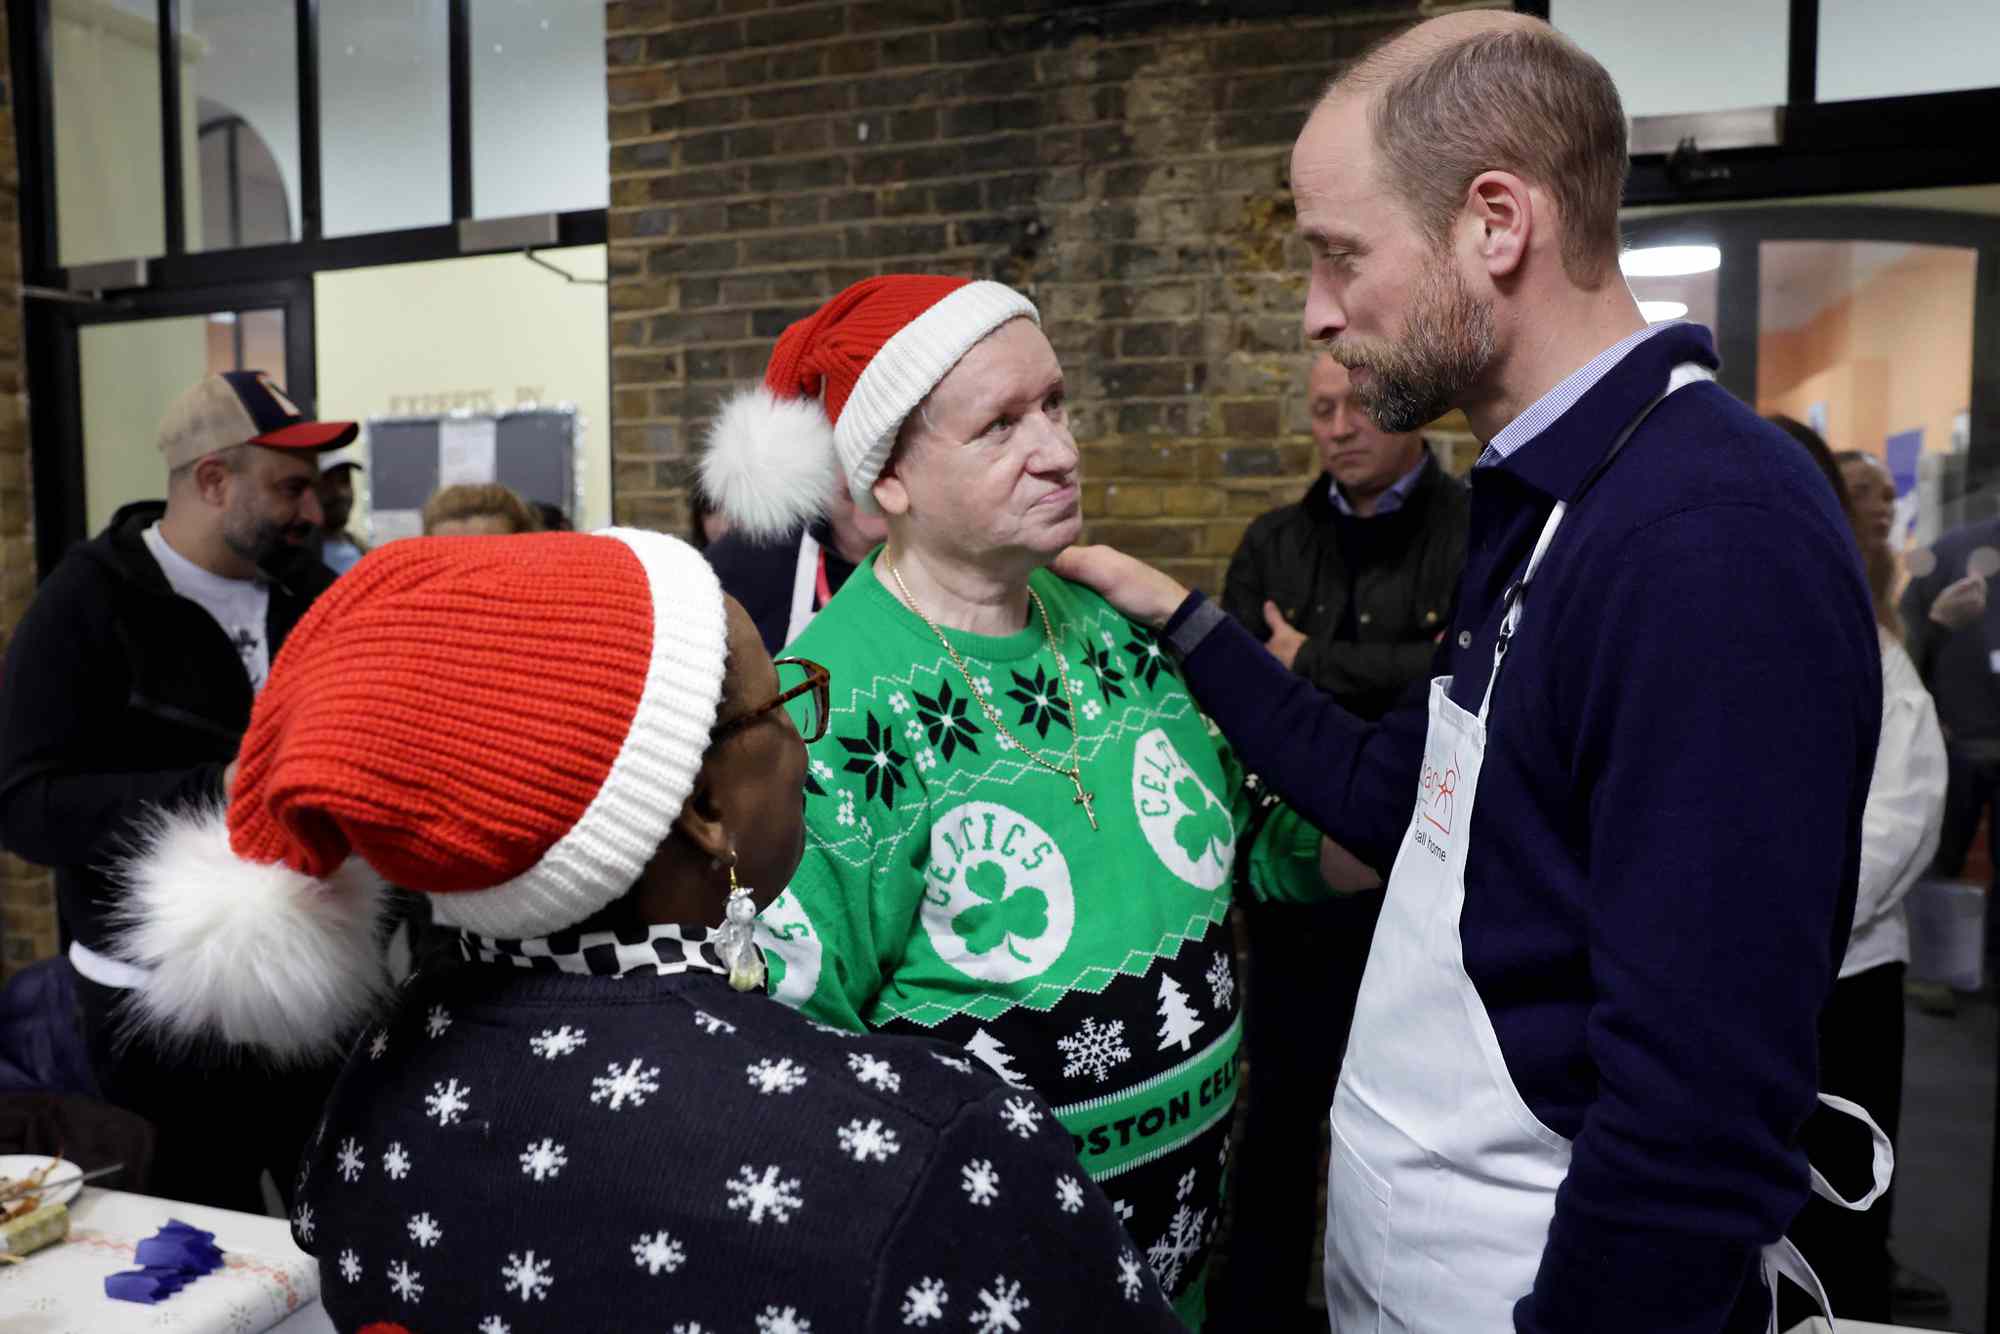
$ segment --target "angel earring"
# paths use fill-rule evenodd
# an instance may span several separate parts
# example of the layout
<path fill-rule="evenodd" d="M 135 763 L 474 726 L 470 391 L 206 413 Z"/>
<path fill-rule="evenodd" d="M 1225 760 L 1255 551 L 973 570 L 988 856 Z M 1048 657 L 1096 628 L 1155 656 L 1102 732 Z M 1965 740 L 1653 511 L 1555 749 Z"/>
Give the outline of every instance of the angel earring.
<path fill-rule="evenodd" d="M 731 889 L 726 904 L 724 923 L 717 933 L 717 947 L 719 955 L 728 968 L 729 984 L 737 991 L 745 992 L 760 989 L 765 985 L 765 967 L 760 950 L 754 940 L 754 922 L 757 912 L 750 889 L 740 884 L 736 872 L 736 857 L 732 850 L 727 866 Z"/>

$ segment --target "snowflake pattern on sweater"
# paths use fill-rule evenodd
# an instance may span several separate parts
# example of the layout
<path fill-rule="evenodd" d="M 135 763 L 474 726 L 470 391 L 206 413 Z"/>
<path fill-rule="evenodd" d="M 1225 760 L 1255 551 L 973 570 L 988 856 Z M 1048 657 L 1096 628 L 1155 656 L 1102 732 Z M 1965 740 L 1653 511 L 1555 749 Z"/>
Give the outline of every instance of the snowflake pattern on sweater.
<path fill-rule="evenodd" d="M 1202 1216 L 1219 1217 L 1224 1175 L 1214 1166 L 1234 1100 L 1241 1003 L 1228 962 L 1227 910 L 1238 887 L 1317 883 L 1316 834 L 1302 857 L 1299 817 L 1252 788 L 1214 727 L 1200 714 L 1159 642 L 1088 591 L 1041 572 L 1031 577 L 1057 641 L 1052 653 L 1038 616 L 1010 637 L 947 633 L 973 682 L 865 562 L 792 648 L 830 668 L 838 682 L 825 737 L 809 749 L 833 771 L 807 801 L 807 855 L 785 894 L 759 919 L 774 996 L 843 1029 L 939 1037 L 1051 1105 L 1093 1181 L 1111 1183 L 1130 1208 L 1129 1236 L 1141 1254 L 1162 1243 L 1177 1259 L 1164 1267 L 1184 1321 L 1201 1325 L 1207 1229 L 1176 1222 L 1178 1181 L 1199 1161 Z M 1029 762 L 990 721 L 981 694 L 1018 741 L 1052 764 L 1067 765 L 1072 734 L 1100 827 L 1092 828 L 1068 783 Z M 1040 1103 L 1002 1111 L 1004 1128 L 1034 1134 Z M 906 763 L 917 749 L 935 762 Z"/>
<path fill-rule="evenodd" d="M 1074 1148 L 1040 1099 L 924 1041 L 819 1029 L 761 994 L 736 994 L 718 974 L 567 976 L 472 960 L 435 965 L 405 984 L 381 1059 L 359 1042 L 329 1106 L 327 1135 L 308 1155 L 293 1239 L 322 1259 L 322 1299 L 337 1329 L 379 1322 L 496 1334 L 563 1334 L 628 1326 L 636 1291 L 656 1314 L 653 1328 L 798 1334 L 916 1329 L 1178 1331 L 1152 1272 L 1134 1301 L 1119 1265 L 1130 1245 L 1107 1200 L 1075 1170 Z M 976 1247 L 937 1244 L 994 1228 L 1011 1238 L 1003 1273 Z M 429 1037 L 434 1010 L 453 1018 L 445 1032 Z M 666 1096 L 684 1086 L 703 1090 L 699 1101 Z"/>

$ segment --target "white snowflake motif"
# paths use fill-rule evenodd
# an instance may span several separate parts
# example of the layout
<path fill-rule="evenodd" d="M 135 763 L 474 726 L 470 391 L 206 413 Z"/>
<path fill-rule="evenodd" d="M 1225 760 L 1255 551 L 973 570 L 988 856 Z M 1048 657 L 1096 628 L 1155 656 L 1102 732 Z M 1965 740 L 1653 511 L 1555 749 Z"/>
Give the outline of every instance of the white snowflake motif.
<path fill-rule="evenodd" d="M 544 1029 L 539 1036 L 530 1039 L 530 1046 L 534 1055 L 550 1060 L 574 1053 L 587 1044 L 586 1030 L 579 1028 L 573 1029 L 566 1024 L 555 1030 Z"/>
<path fill-rule="evenodd" d="M 1061 1210 L 1067 1214 L 1075 1214 L 1082 1210 L 1085 1200 L 1082 1184 L 1074 1177 L 1066 1175 L 1056 1178 L 1056 1193 Z"/>
<path fill-rule="evenodd" d="M 993 688 L 989 677 L 983 675 L 972 679 L 971 684 L 975 691 L 984 696 L 991 696 Z"/>
<path fill-rule="evenodd" d="M 1146 1257 L 1162 1287 L 1170 1293 L 1178 1283 L 1189 1261 L 1197 1255 L 1201 1247 L 1207 1210 L 1192 1210 L 1183 1203 L 1175 1212 L 1166 1231 L 1147 1250 Z"/>
<path fill-rule="evenodd" d="M 979 1334 L 998 1334 L 1002 1331 L 1018 1331 L 1022 1328 L 1017 1317 L 1031 1305 L 1021 1294 L 1021 1283 L 996 1275 L 991 1289 L 983 1288 L 977 1293 L 977 1299 L 982 1305 L 982 1309 L 973 1313 L 972 1328 Z"/>
<path fill-rule="evenodd" d="M 387 1272 L 393 1289 L 400 1299 L 413 1303 L 419 1303 L 425 1287 L 420 1283 L 421 1273 L 411 1269 L 406 1262 L 399 1261 L 389 1267 Z"/>
<path fill-rule="evenodd" d="M 1118 1200 L 1112 1202 L 1113 1211 L 1122 1222 L 1129 1223 L 1135 1215 L 1135 1208 L 1124 1201 Z"/>
<path fill-rule="evenodd" d="M 1228 956 L 1220 952 L 1215 956 L 1204 977 L 1211 989 L 1213 1008 L 1227 1015 L 1232 1006 L 1235 983 Z"/>
<path fill-rule="evenodd" d="M 1185 1201 L 1193 1190 L 1196 1177 L 1196 1169 L 1190 1168 L 1178 1181 L 1176 1196 L 1177 1201 Z"/>
<path fill-rule="evenodd" d="M 363 1272 L 357 1253 L 350 1248 L 343 1250 L 338 1258 L 339 1271 L 344 1281 L 351 1284 L 357 1281 Z"/>
<path fill-rule="evenodd" d="M 693 1016 L 695 1024 L 711 1037 L 720 1033 L 734 1034 L 737 1030 L 734 1024 L 711 1015 L 704 1011 L 696 1010 Z"/>
<path fill-rule="evenodd" d="M 1006 1129 L 1024 1139 L 1031 1139 L 1040 1126 L 1042 1113 L 1032 1102 L 1024 1098 L 1009 1098 L 1003 1105 L 1002 1116 Z"/>
<path fill-rule="evenodd" d="M 1137 1254 L 1127 1247 L 1120 1256 L 1118 1282 L 1127 1301 L 1137 1301 L 1144 1289 L 1144 1277 Z"/>
<path fill-rule="evenodd" d="M 892 694 L 888 699 L 889 706 L 896 715 L 900 716 L 908 712 L 911 706 L 907 697 L 900 691 Z"/>
<path fill-rule="evenodd" d="M 511 1334 L 511 1327 L 498 1316 L 489 1316 L 477 1326 L 477 1334 Z"/>
<path fill-rule="evenodd" d="M 365 1167 L 365 1156 L 357 1140 L 352 1137 L 348 1137 L 343 1140 L 336 1158 L 336 1165 L 338 1173 L 343 1180 L 351 1184 L 359 1179 Z"/>
<path fill-rule="evenodd" d="M 782 1225 L 790 1222 L 793 1211 L 802 1207 L 802 1198 L 797 1194 L 800 1183 L 798 1178 L 779 1178 L 779 1167 L 767 1166 L 760 1177 L 747 1165 L 740 1167 L 736 1176 L 724 1184 L 729 1196 L 728 1207 L 732 1212 L 748 1210 L 748 1222 L 761 1225 L 767 1213 Z"/>
<path fill-rule="evenodd" d="M 672 1326 L 671 1334 L 714 1334 L 714 1332 L 706 1329 L 698 1322 L 677 1322 Z"/>
<path fill-rule="evenodd" d="M 437 1118 L 441 1127 L 457 1122 L 463 1112 L 469 1109 L 469 1087 L 463 1086 L 454 1078 L 446 1082 L 433 1084 L 433 1092 L 425 1096 L 426 1116 Z"/>
<path fill-rule="evenodd" d="M 833 781 L 835 772 L 829 763 L 819 758 L 813 758 L 810 763 L 811 770 L 823 785 Z"/>
<path fill-rule="evenodd" d="M 382 1165 L 385 1173 L 392 1179 L 399 1181 L 409 1174 L 411 1163 L 410 1156 L 399 1142 L 392 1142 L 383 1154 Z"/>
<path fill-rule="evenodd" d="M 295 1227 L 301 1237 L 308 1241 L 313 1239 L 316 1224 L 312 1207 L 309 1203 L 302 1203 L 295 1219 Z"/>
<path fill-rule="evenodd" d="M 925 729 L 919 721 L 913 719 L 905 723 L 903 730 L 905 737 L 913 742 L 919 741 L 923 738 Z"/>
<path fill-rule="evenodd" d="M 1016 744 L 1013 738 L 1007 735 L 1003 734 L 997 738 L 997 746 L 1000 751 L 1010 751 L 1017 748 Z"/>
<path fill-rule="evenodd" d="M 941 1053 L 933 1052 L 933 1057 L 941 1064 L 958 1071 L 969 1074 L 973 1072 L 973 1068 L 970 1063 L 962 1059 Z"/>
<path fill-rule="evenodd" d="M 872 1118 L 865 1123 L 858 1119 L 852 1120 L 837 1131 L 840 1148 L 857 1162 L 886 1162 L 890 1156 L 900 1151 L 901 1146 L 894 1130 L 884 1127 L 880 1120 Z"/>
<path fill-rule="evenodd" d="M 1100 631 L 1100 637 L 1106 649 L 1115 649 L 1117 645 L 1115 637 L 1108 631 Z"/>
<path fill-rule="evenodd" d="M 1092 699 L 1084 702 L 1081 707 L 1081 711 L 1086 721 L 1096 721 L 1104 712 L 1103 706 L 1098 700 Z"/>
<path fill-rule="evenodd" d="M 972 1203 L 989 1207 L 999 1194 L 999 1177 L 991 1161 L 987 1159 L 974 1159 L 962 1167 L 961 1172 L 963 1189 Z"/>
<path fill-rule="evenodd" d="M 434 1005 L 429 1012 L 426 1021 L 426 1029 L 428 1036 L 434 1039 L 444 1034 L 453 1022 L 452 1016 L 440 1005 Z"/>
<path fill-rule="evenodd" d="M 553 1284 L 549 1260 L 537 1261 L 531 1249 L 524 1256 L 509 1252 L 508 1264 L 501 1270 L 506 1291 L 518 1288 L 521 1299 L 525 1302 L 531 1298 L 545 1300 L 548 1290 Z"/>
<path fill-rule="evenodd" d="M 766 1095 L 776 1093 L 790 1094 L 808 1082 L 805 1070 L 788 1059 L 764 1059 L 747 1066 L 748 1083 Z"/>
<path fill-rule="evenodd" d="M 681 1245 L 665 1231 L 643 1234 L 629 1246 L 636 1265 L 648 1271 L 649 1275 L 656 1276 L 662 1272 L 673 1273 L 683 1264 L 687 1256 Z"/>
<path fill-rule="evenodd" d="M 796 1308 L 788 1306 L 783 1308 L 768 1306 L 756 1318 L 757 1334 L 811 1334 L 811 1321 L 798 1315 Z"/>
<path fill-rule="evenodd" d="M 642 1069 L 640 1060 L 635 1058 L 622 1068 L 614 1061 L 607 1066 L 607 1075 L 593 1078 L 590 1100 L 593 1104 L 608 1101 L 609 1110 L 619 1111 L 628 1099 L 635 1107 L 643 1106 L 647 1096 L 658 1091 L 660 1068 L 656 1066 Z"/>
<path fill-rule="evenodd" d="M 427 1249 L 437 1244 L 442 1236 L 442 1227 L 426 1212 L 413 1216 L 408 1220 L 407 1229 L 412 1240 L 422 1249 Z"/>
<path fill-rule="evenodd" d="M 537 1183 L 559 1174 L 561 1169 L 567 1165 L 566 1147 L 556 1143 L 551 1139 L 545 1138 L 538 1142 L 530 1142 L 519 1158 L 524 1174 L 532 1175 Z"/>
<path fill-rule="evenodd" d="M 920 772 L 927 772 L 937 765 L 937 756 L 931 748 L 926 747 L 916 754 L 915 759 L 916 768 Z"/>
<path fill-rule="evenodd" d="M 1101 1083 L 1105 1081 L 1114 1067 L 1130 1058 L 1131 1053 L 1123 1038 L 1124 1021 L 1120 1019 L 1102 1025 L 1095 1018 L 1085 1018 L 1078 1032 L 1058 1040 L 1057 1045 L 1066 1058 L 1062 1073 L 1066 1079 L 1086 1075 Z"/>
<path fill-rule="evenodd" d="M 901 1308 L 905 1326 L 926 1327 L 933 1320 L 944 1320 L 944 1308 L 948 1301 L 948 1294 L 945 1284 L 937 1278 L 926 1278 L 907 1289 Z"/>
<path fill-rule="evenodd" d="M 858 1052 L 849 1053 L 847 1060 L 849 1068 L 860 1082 L 891 1093 L 898 1092 L 900 1088 L 900 1076 L 886 1060 Z"/>
<path fill-rule="evenodd" d="M 843 1038 L 852 1038 L 860 1035 L 848 1030 L 814 1020 L 807 1020 L 809 1026 L 817 1032 L 831 1036 Z"/>
<path fill-rule="evenodd" d="M 385 1054 L 388 1047 L 388 1035 L 386 1030 L 378 1030 L 370 1040 L 369 1053 L 371 1059 L 378 1060 Z"/>
<path fill-rule="evenodd" d="M 851 792 L 842 789 L 839 798 L 839 804 L 836 814 L 836 819 L 838 824 L 845 827 L 850 827 L 856 824 L 856 816 L 854 799 Z"/>

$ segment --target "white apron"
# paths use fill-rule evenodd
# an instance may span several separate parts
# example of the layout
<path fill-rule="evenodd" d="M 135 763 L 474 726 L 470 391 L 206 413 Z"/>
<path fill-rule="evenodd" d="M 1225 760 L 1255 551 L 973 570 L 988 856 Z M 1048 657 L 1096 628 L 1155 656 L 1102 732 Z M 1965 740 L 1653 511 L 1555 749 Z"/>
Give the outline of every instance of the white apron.
<path fill-rule="evenodd" d="M 809 531 L 802 535 L 796 562 L 788 620 L 784 643 L 788 646 L 800 636 L 814 615 L 821 555 L 821 546 Z"/>
<path fill-rule="evenodd" d="M 1530 1291 L 1540 1266 L 1557 1192 L 1570 1166 L 1571 1144 L 1539 1121 L 1514 1087 L 1491 1022 L 1465 969 L 1459 932 L 1469 831 L 1486 744 L 1486 720 L 1500 666 L 1520 619 L 1523 599 L 1568 508 L 1559 502 L 1543 529 L 1524 575 L 1511 587 L 1485 696 L 1475 717 L 1452 702 L 1448 676 L 1432 681 L 1425 755 L 1411 830 L 1394 864 L 1360 992 L 1333 1105 L 1326 1239 L 1326 1289 L 1333 1334 L 1448 1334 L 1511 1330 L 1513 1305 Z M 1848 1208 L 1866 1208 L 1886 1189 L 1891 1162 L 1887 1136 L 1854 1104 L 1821 1094 L 1821 1101 L 1868 1123 L 1874 1138 L 1874 1190 L 1860 1202 L 1843 1201 L 1814 1170 L 1813 1191 Z M 1770 1331 L 1776 1331 L 1775 1274 L 1786 1273 L 1827 1307 L 1817 1279 L 1788 1239 L 1764 1252 L 1764 1274 L 1774 1296 Z M 1697 365 L 1676 367 L 1665 393 L 1711 374 Z M 1610 452 L 1615 456 L 1658 399 L 1624 430 Z"/>

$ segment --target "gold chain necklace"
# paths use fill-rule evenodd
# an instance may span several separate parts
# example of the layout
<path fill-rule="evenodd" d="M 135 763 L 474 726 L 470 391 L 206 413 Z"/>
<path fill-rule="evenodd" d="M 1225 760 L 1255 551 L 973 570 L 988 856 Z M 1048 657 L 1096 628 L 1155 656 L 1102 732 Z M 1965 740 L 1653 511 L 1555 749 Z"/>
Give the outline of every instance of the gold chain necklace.
<path fill-rule="evenodd" d="M 997 732 L 1034 765 L 1070 781 L 1075 789 L 1074 803 L 1082 806 L 1093 831 L 1099 827 L 1094 814 L 1094 794 L 1085 789 L 1081 775 L 1079 752 L 1080 714 L 1076 704 L 1073 686 L 1067 673 L 1065 657 L 1056 645 L 1049 616 L 1041 599 L 1031 586 L 1027 591 L 1041 618 L 1047 644 L 1055 660 L 1069 706 L 1071 737 L 1069 767 L 1065 768 L 1044 760 L 1012 734 L 984 693 L 975 685 L 966 665 L 941 628 L 928 616 L 909 589 L 896 566 L 885 554 L 883 559 L 909 607 L 916 612 L 937 637 L 964 680 L 968 690 Z"/>

